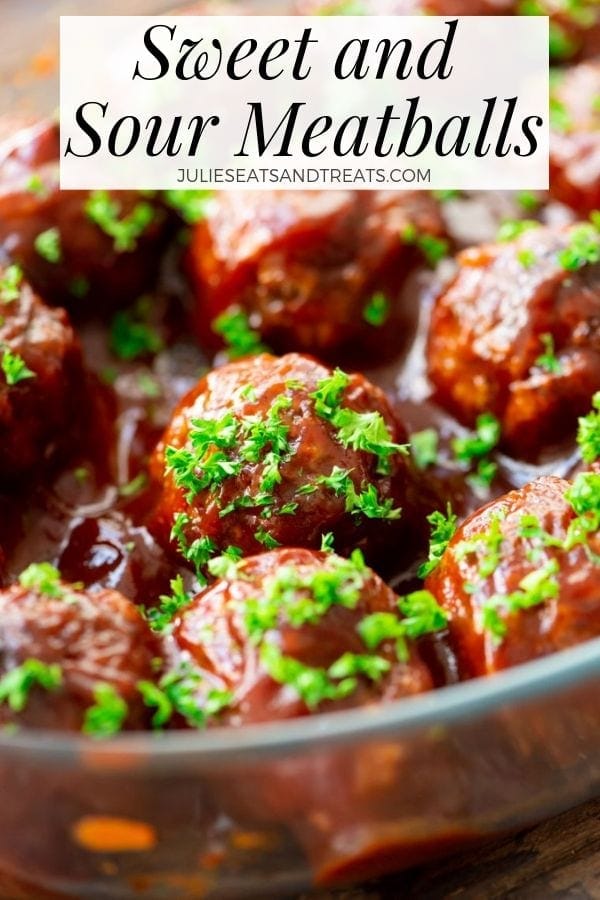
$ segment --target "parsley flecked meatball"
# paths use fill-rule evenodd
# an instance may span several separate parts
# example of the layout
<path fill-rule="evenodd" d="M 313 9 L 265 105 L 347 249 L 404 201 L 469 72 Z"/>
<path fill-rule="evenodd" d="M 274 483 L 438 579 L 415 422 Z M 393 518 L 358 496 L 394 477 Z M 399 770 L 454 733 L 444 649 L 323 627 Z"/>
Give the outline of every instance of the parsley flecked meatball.
<path fill-rule="evenodd" d="M 199 569 L 209 557 L 233 545 L 246 555 L 283 545 L 318 548 L 323 535 L 332 531 L 338 552 L 361 546 L 372 559 L 380 548 L 394 546 L 406 551 L 419 535 L 420 491 L 404 446 L 406 435 L 383 392 L 361 375 L 332 370 L 305 356 L 292 353 L 280 358 L 262 354 L 213 370 L 183 398 L 151 460 L 151 470 L 159 495 L 149 525 L 163 543 L 169 543 Z"/>
<path fill-rule="evenodd" d="M 40 466 L 72 432 L 81 393 L 82 365 L 80 346 L 64 310 L 48 308 L 25 281 L 18 266 L 12 265 L 0 270 L 0 483 L 9 485 L 12 479 Z"/>
<path fill-rule="evenodd" d="M 533 457 L 546 445 L 560 441 L 573 431 L 576 418 L 587 410 L 592 396 L 600 387 L 600 233 L 593 224 L 583 223 L 564 229 L 535 228 L 533 222 L 530 228 L 512 241 L 468 249 L 458 256 L 458 275 L 438 297 L 432 313 L 427 349 L 429 373 L 438 401 L 469 426 L 484 412 L 492 412 L 501 421 L 503 446 L 517 457 Z"/>
<path fill-rule="evenodd" d="M 0 592 L 0 721 L 61 730 L 83 730 L 96 734 L 107 734 L 124 728 L 144 727 L 146 713 L 137 685 L 153 677 L 153 660 L 157 654 L 155 639 L 135 606 L 118 592 L 105 589 L 93 593 L 62 581 L 59 572 L 47 562 L 29 566 L 15 583 Z"/>
<path fill-rule="evenodd" d="M 408 273 L 426 257 L 433 262 L 445 252 L 444 227 L 437 202 L 424 192 L 342 191 L 275 191 L 271 192 L 223 192 L 216 199 L 214 209 L 193 231 L 188 266 L 196 298 L 196 319 L 200 335 L 206 340 L 212 327 L 224 332 L 220 317 L 229 310 L 242 311 L 267 344 L 281 350 L 297 350 L 329 355 L 340 348 L 364 347 L 371 342 L 381 352 L 383 335 L 379 326 L 394 319 L 401 334 L 403 313 L 395 298 Z"/>
<path fill-rule="evenodd" d="M 448 615 L 450 635 L 464 672 L 471 676 L 488 674 L 568 647 L 600 635 L 600 601 L 598 590 L 600 555 L 600 474 L 592 471 L 579 474 L 573 483 L 554 476 L 542 477 L 493 501 L 470 516 L 452 537 L 437 567 L 426 579 L 425 585 Z"/>
<path fill-rule="evenodd" d="M 224 556 L 213 561 L 211 568 L 221 579 L 196 596 L 174 619 L 164 649 L 167 684 L 178 678 L 200 709 L 220 714 L 220 720 L 233 725 L 299 716 L 313 712 L 366 704 L 418 694 L 433 687 L 432 678 L 413 638 L 445 626 L 445 617 L 432 598 L 422 592 L 400 600 L 388 586 L 366 566 L 358 550 L 348 560 L 332 554 L 301 549 L 282 549 L 236 561 Z"/>
<path fill-rule="evenodd" d="M 43 122 L 17 134 L 0 147 L 0 255 L 21 265 L 32 284 L 50 302 L 75 309 L 88 308 L 92 304 L 102 310 L 134 299 L 153 282 L 165 236 L 165 213 L 153 202 L 133 192 L 77 191 L 60 191 L 58 184 L 59 134 L 55 123 Z"/>
<path fill-rule="evenodd" d="M 600 94 L 600 61 L 590 61 L 557 73 L 551 98 L 550 191 L 555 198 L 570 206 L 578 212 L 585 214 L 600 207 L 600 108 L 598 101 Z"/>

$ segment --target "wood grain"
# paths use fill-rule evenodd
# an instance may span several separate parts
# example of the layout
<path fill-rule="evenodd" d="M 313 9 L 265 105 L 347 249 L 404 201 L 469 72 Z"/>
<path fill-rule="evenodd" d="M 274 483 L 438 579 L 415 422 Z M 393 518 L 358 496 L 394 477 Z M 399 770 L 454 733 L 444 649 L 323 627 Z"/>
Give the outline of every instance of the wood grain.
<path fill-rule="evenodd" d="M 368 884 L 361 888 L 342 891 L 322 891 L 304 895 L 299 900 L 600 900 L 600 798 L 514 836 L 425 867 L 421 867 Z"/>

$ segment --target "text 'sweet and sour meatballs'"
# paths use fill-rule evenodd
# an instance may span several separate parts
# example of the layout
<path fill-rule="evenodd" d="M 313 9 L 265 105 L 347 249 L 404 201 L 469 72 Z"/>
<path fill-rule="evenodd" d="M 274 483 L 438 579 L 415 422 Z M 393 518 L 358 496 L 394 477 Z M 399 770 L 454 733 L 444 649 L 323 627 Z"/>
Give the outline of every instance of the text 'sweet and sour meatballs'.
<path fill-rule="evenodd" d="M 18 265 L 0 268 L 0 484 L 10 484 L 11 480 L 39 466 L 65 438 L 72 427 L 79 404 L 82 376 L 80 346 L 64 310 L 47 308 L 26 282 Z"/>
<path fill-rule="evenodd" d="M 421 591 L 401 599 L 365 565 L 359 550 L 349 558 L 303 549 L 282 549 L 237 561 L 222 557 L 214 560 L 210 568 L 221 578 L 194 598 L 176 618 L 164 647 L 168 684 L 179 674 L 197 708 L 221 712 L 221 720 L 233 724 L 279 719 L 414 695 L 433 688 L 432 678 L 418 651 L 417 637 L 444 627 L 446 618 L 431 596 Z"/>
<path fill-rule="evenodd" d="M 464 673 L 473 676 L 484 675 L 546 655 L 600 635 L 600 600 L 598 594 L 600 554 L 600 474 L 592 471 L 579 474 L 573 483 L 553 476 L 543 477 L 490 503 L 470 516 L 457 531 L 447 547 L 438 566 L 426 580 L 426 587 L 448 614 L 450 633 Z"/>
<path fill-rule="evenodd" d="M 600 234 L 594 224 L 584 223 L 560 230 L 535 227 L 535 223 L 512 223 L 523 231 L 515 240 L 466 250 L 458 256 L 458 274 L 436 300 L 431 319 L 427 352 L 429 372 L 438 400 L 466 424 L 473 424 L 480 413 L 491 412 L 501 420 L 503 446 L 517 456 L 533 456 L 547 444 L 557 442 L 572 432 L 577 416 L 587 411 L 592 396 L 600 387 Z"/>
<path fill-rule="evenodd" d="M 157 654 L 154 637 L 135 606 L 116 591 L 103 589 L 94 593 L 62 581 L 59 572 L 47 563 L 33 564 L 21 574 L 18 582 L 0 592 L 0 721 L 63 730 L 83 730 L 94 734 L 113 733 L 124 727 L 144 728 L 147 713 L 137 683 L 152 678 L 152 662 Z"/>
<path fill-rule="evenodd" d="M 332 531 L 339 553 L 361 545 L 370 557 L 403 535 L 403 550 L 420 534 L 418 490 L 404 445 L 406 437 L 383 392 L 362 376 L 329 369 L 308 357 L 292 354 L 277 358 L 264 354 L 213 370 L 180 402 L 150 464 L 160 495 L 149 524 L 165 543 L 169 541 L 184 557 L 199 568 L 211 556 L 232 546 L 245 555 L 282 545 L 318 548 L 323 535 Z"/>
<path fill-rule="evenodd" d="M 165 237 L 165 213 L 155 203 L 134 192 L 76 191 L 60 191 L 58 179 L 59 142 L 58 125 L 43 122 L 21 132 L 0 146 L 0 255 L 20 264 L 33 285 L 50 302 L 79 309 L 94 304 L 102 310 L 121 302 L 129 302 L 150 285 L 155 274 Z"/>
<path fill-rule="evenodd" d="M 279 350 L 296 350 L 326 354 L 342 346 L 366 345 L 375 333 L 373 325 L 393 316 L 400 324 L 403 314 L 395 298 L 409 271 L 426 258 L 433 262 L 446 251 L 439 205 L 425 192 L 339 191 L 274 191 L 270 192 L 224 192 L 217 197 L 213 211 L 194 228 L 189 255 L 189 270 L 195 291 L 198 329 L 204 339 L 210 332 L 210 325 L 229 309 L 241 309 L 266 342 Z M 381 349 L 381 334 L 376 339 Z"/>

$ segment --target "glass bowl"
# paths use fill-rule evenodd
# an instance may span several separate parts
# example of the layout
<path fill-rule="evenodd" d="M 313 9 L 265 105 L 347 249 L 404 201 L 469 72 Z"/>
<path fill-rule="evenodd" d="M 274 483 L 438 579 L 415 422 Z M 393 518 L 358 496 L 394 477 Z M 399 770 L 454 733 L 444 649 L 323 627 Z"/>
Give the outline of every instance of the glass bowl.
<path fill-rule="evenodd" d="M 0 734 L 0 790 L 3 801 L 3 827 L 0 832 L 0 896 L 10 898 L 92 897 L 97 898 L 256 898 L 296 891 L 314 885 L 346 883 L 405 866 L 517 829 L 590 798 L 600 791 L 600 639 L 486 679 L 476 680 L 389 705 L 237 730 L 212 729 L 204 733 L 128 734 L 104 742 L 49 732 Z M 56 41 L 58 13 L 151 13 L 170 4 L 148 0 L 73 2 L 4 0 L 0 95 L 3 114 L 45 115 L 56 106 Z"/>

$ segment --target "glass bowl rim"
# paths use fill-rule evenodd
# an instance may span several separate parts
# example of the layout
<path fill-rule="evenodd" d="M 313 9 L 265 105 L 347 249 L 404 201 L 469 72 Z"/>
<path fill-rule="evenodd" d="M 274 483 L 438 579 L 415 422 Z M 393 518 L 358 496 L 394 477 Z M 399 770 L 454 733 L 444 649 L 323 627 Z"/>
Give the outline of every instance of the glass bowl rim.
<path fill-rule="evenodd" d="M 488 714 L 504 706 L 547 697 L 560 690 L 584 684 L 595 677 L 600 677 L 600 637 L 498 673 L 434 690 L 414 697 L 347 710 L 239 727 L 215 727 L 204 731 L 186 730 L 159 732 L 126 732 L 101 740 L 78 734 L 46 730 L 24 729 L 15 733 L 0 732 L 0 753 L 20 753 L 49 762 L 64 763 L 66 759 L 92 760 L 101 766 L 104 760 L 110 770 L 129 767 L 133 761 L 143 763 L 143 770 L 168 767 L 173 761 L 212 765 L 234 764 L 306 750 L 314 750 L 346 742 L 361 743 L 375 738 L 406 736 L 419 729 L 443 726 L 464 718 Z"/>

